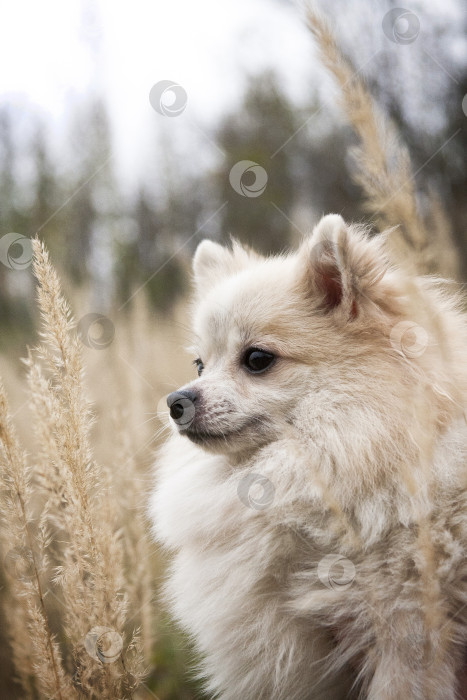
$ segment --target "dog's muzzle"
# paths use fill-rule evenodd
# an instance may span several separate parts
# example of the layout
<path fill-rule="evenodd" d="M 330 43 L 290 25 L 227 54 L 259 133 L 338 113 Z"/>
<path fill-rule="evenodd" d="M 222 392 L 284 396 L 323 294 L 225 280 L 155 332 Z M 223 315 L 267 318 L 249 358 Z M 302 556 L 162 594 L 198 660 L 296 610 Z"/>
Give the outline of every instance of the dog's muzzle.
<path fill-rule="evenodd" d="M 194 420 L 196 409 L 195 404 L 199 397 L 196 392 L 188 390 L 181 390 L 170 393 L 167 398 L 167 405 L 170 411 L 170 415 L 173 420 L 178 426 L 180 430 L 185 430 L 189 428 Z"/>

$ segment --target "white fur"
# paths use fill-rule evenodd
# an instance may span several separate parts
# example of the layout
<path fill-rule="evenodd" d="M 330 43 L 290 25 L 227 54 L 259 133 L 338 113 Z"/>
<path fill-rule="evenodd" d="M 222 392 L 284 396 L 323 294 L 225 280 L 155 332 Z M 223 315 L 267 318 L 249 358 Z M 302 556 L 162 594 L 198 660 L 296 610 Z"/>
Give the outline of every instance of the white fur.
<path fill-rule="evenodd" d="M 383 239 L 370 239 L 359 229 L 347 226 L 340 217 L 326 217 L 297 253 L 266 260 L 236 245 L 232 252 L 210 243 L 202 243 L 195 256 L 196 308 L 194 325 L 205 370 L 185 388 L 201 391 L 202 401 L 196 419 L 202 429 L 226 435 L 199 446 L 176 431 L 155 462 L 157 485 L 150 505 L 156 538 L 174 554 L 165 594 L 175 618 L 193 636 L 203 657 L 203 671 L 209 690 L 224 700 L 307 700 L 364 697 L 374 700 L 454 700 L 467 638 L 466 492 L 467 430 L 465 418 L 467 326 L 454 301 L 433 279 L 414 279 L 386 262 Z M 275 352 L 277 361 L 264 375 L 249 375 L 241 365 L 242 351 L 252 345 Z M 408 320 L 423 329 L 427 343 L 413 355 L 398 343 L 397 324 Z M 268 501 L 262 504 L 261 487 L 250 503 L 242 490 L 250 474 L 259 475 L 269 488 Z"/>

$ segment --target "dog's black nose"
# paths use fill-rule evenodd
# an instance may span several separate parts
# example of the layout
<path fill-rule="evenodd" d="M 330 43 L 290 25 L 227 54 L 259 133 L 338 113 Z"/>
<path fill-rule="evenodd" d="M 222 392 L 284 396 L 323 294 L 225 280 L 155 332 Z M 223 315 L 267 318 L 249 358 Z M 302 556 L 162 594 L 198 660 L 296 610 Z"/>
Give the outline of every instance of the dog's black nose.
<path fill-rule="evenodd" d="M 195 403 L 198 399 L 198 395 L 196 392 L 187 390 L 173 392 L 167 396 L 167 404 L 170 410 L 170 415 L 176 424 L 182 427 L 187 428 L 191 423 L 195 414 Z"/>

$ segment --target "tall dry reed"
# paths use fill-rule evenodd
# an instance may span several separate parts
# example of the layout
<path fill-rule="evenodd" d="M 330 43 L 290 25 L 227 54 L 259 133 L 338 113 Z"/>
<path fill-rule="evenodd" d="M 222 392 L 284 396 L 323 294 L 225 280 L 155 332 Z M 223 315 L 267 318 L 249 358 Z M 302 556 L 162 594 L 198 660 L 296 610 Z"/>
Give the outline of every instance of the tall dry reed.
<path fill-rule="evenodd" d="M 344 111 L 359 140 L 359 145 L 352 149 L 351 154 L 355 165 L 354 178 L 363 191 L 365 206 L 380 231 L 394 228 L 389 240 L 400 260 L 413 263 L 418 272 L 435 272 L 451 278 L 459 277 L 459 264 L 448 219 L 436 194 L 432 191 L 425 199 L 425 210 L 422 215 L 420 205 L 417 200 L 415 178 L 408 149 L 401 139 L 395 125 L 388 116 L 383 113 L 370 94 L 360 73 L 344 54 L 328 20 L 310 3 L 305 1 L 305 12 L 308 25 L 315 39 L 323 65 L 327 67 L 337 81 Z"/>

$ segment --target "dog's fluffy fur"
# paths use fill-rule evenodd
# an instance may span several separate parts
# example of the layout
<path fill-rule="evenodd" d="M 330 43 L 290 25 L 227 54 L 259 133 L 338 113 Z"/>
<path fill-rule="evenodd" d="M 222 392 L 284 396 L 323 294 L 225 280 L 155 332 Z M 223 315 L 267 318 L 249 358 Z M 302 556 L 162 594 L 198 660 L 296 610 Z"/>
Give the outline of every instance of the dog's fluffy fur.
<path fill-rule="evenodd" d="M 194 422 L 174 434 L 157 460 L 157 486 L 150 507 L 157 539 L 175 553 L 166 590 L 174 616 L 197 642 L 210 692 L 225 700 L 306 700 L 363 697 L 375 700 L 453 700 L 459 696 L 459 678 L 467 636 L 467 519 L 466 515 L 467 439 L 465 408 L 467 393 L 467 326 L 456 297 L 434 278 L 414 277 L 387 262 L 384 236 L 369 237 L 365 231 L 332 214 L 324 218 L 294 254 L 265 259 L 235 243 L 231 250 L 209 241 L 201 242 L 194 259 L 196 293 L 194 329 L 205 371 L 185 388 L 196 394 Z M 242 364 L 243 352 L 253 346 L 272 352 L 277 360 L 262 374 L 250 374 Z M 255 494 L 255 480 L 264 485 Z"/>

